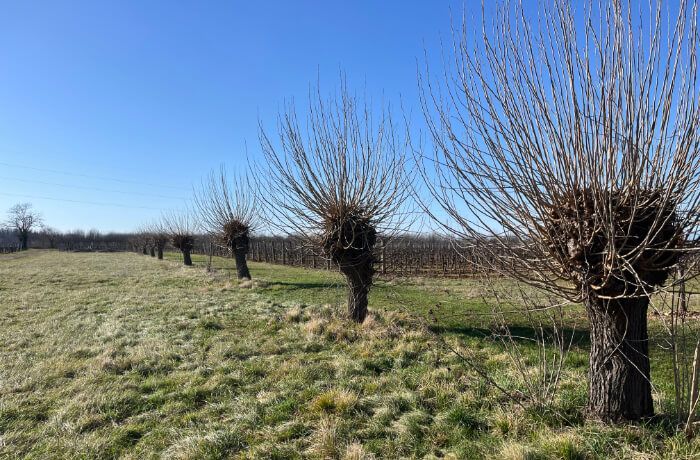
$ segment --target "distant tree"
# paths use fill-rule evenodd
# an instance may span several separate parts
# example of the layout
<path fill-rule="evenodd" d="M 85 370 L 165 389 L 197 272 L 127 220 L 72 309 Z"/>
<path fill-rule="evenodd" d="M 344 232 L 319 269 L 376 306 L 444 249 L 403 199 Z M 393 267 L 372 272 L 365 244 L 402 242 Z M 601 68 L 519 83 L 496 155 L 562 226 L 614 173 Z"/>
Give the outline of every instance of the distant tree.
<path fill-rule="evenodd" d="M 162 220 L 152 224 L 147 227 L 150 238 L 155 249 L 159 260 L 163 260 L 164 254 L 164 250 L 167 245 L 169 237 L 168 232 Z"/>
<path fill-rule="evenodd" d="M 223 165 L 218 172 L 212 171 L 195 193 L 194 199 L 202 225 L 214 239 L 227 247 L 234 254 L 238 279 L 251 278 L 246 259 L 249 248 L 249 238 L 258 221 L 258 206 L 256 190 L 250 183 L 247 175 L 235 175 L 230 180 Z"/>
<path fill-rule="evenodd" d="M 156 257 L 156 247 L 154 235 L 149 229 L 148 233 L 147 234 L 147 239 L 149 251 L 150 256 L 154 258 Z"/>
<path fill-rule="evenodd" d="M 266 164 L 259 169 L 257 179 L 262 189 L 260 200 L 264 203 L 269 224 L 280 231 L 299 239 L 335 264 L 346 278 L 348 287 L 348 316 L 356 322 L 363 322 L 367 314 L 369 291 L 373 281 L 375 260 L 374 249 L 379 233 L 392 234 L 402 222 L 403 214 L 399 212 L 409 196 L 405 170 L 405 146 L 397 138 L 388 112 L 384 111 L 375 119 L 368 104 L 358 103 L 343 84 L 340 96 L 325 100 L 318 94 L 310 98 L 306 131 L 301 129 L 293 106 L 287 107 L 279 121 L 279 146 L 275 145 L 261 127 L 260 137 Z"/>
<path fill-rule="evenodd" d="M 56 229 L 49 226 L 42 226 L 42 232 L 45 237 L 48 244 L 49 249 L 55 249 L 57 241 L 61 237 L 61 233 Z"/>
<path fill-rule="evenodd" d="M 134 237 L 134 241 L 138 248 L 138 252 L 144 255 L 148 255 L 150 238 L 149 229 L 145 226 L 141 225 L 137 230 Z"/>
<path fill-rule="evenodd" d="M 42 224 L 42 218 L 40 214 L 32 209 L 32 203 L 19 203 L 9 209 L 6 224 L 6 226 L 14 229 L 20 241 L 20 249 L 25 251 L 28 247 L 28 239 L 31 231 Z"/>
<path fill-rule="evenodd" d="M 171 244 L 176 248 L 180 250 L 183 256 L 183 264 L 187 266 L 192 266 L 191 252 L 194 247 L 195 239 L 195 233 L 197 226 L 190 210 L 181 212 L 171 212 L 163 216 L 163 226 L 170 238 Z"/>

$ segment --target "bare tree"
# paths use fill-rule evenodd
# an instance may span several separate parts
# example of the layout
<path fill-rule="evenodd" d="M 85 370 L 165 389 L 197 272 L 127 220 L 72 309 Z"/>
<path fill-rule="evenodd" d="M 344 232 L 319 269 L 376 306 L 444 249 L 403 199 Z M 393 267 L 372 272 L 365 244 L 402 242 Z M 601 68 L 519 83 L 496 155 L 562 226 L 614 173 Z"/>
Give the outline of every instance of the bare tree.
<path fill-rule="evenodd" d="M 258 173 L 258 182 L 262 190 L 260 197 L 267 211 L 269 224 L 280 231 L 297 238 L 336 264 L 348 282 L 348 314 L 354 321 L 363 322 L 367 313 L 368 293 L 373 281 L 375 257 L 373 251 L 378 233 L 382 232 L 388 236 L 398 228 L 403 216 L 400 211 L 408 196 L 406 183 L 404 145 L 397 140 L 389 114 L 384 110 L 376 121 L 367 102 L 362 106 L 343 84 L 340 96 L 324 100 L 318 93 L 310 98 L 306 131 L 300 127 L 294 106 L 288 105 L 278 119 L 279 145 L 275 145 L 261 126 L 260 137 L 267 165 Z"/>
<path fill-rule="evenodd" d="M 249 248 L 249 236 L 258 223 L 258 209 L 257 194 L 246 175 L 235 175 L 230 181 L 223 164 L 218 173 L 212 171 L 206 179 L 202 181 L 200 189 L 195 192 L 194 199 L 202 225 L 214 239 L 228 248 L 234 254 L 238 279 L 251 278 L 246 259 Z"/>
<path fill-rule="evenodd" d="M 158 260 L 163 260 L 164 250 L 167 245 L 169 239 L 169 235 L 164 220 L 160 220 L 151 224 L 147 228 L 153 245 L 157 254 Z"/>
<path fill-rule="evenodd" d="M 54 228 L 49 226 L 43 225 L 41 231 L 48 243 L 48 249 L 55 249 L 57 242 L 61 236 L 61 232 Z"/>
<path fill-rule="evenodd" d="M 604 420 L 637 419 L 653 415 L 648 348 L 647 315 L 651 295 L 670 284 L 667 280 L 680 256 L 694 250 L 700 215 L 700 173 L 696 1 L 681 0 L 676 17 L 665 18 L 661 1 L 640 7 L 638 12 L 621 0 L 582 3 L 585 21 L 577 22 L 571 1 L 554 0 L 540 4 L 539 20 L 530 20 L 520 5 L 500 5 L 492 22 L 484 22 L 480 40 L 469 39 L 466 26 L 455 34 L 454 71 L 445 70 L 444 80 L 431 78 L 428 70 L 421 80 L 423 106 L 435 146 L 434 171 L 423 158 L 423 171 L 427 186 L 443 212 L 432 216 L 449 231 L 490 252 L 491 268 L 585 306 L 590 325 L 589 413 Z M 689 267 L 680 281 L 696 274 Z"/>
<path fill-rule="evenodd" d="M 35 228 L 42 225 L 42 218 L 40 214 L 32 209 L 32 203 L 20 203 L 11 207 L 8 211 L 7 219 L 5 225 L 15 230 L 20 241 L 20 250 L 26 250 L 28 247 L 28 240 L 30 232 Z"/>
<path fill-rule="evenodd" d="M 150 227 L 146 227 L 144 234 L 143 234 L 147 247 L 148 254 L 152 257 L 156 258 L 156 247 L 155 236 L 151 231 Z"/>
<path fill-rule="evenodd" d="M 135 237 L 135 241 L 138 246 L 140 254 L 147 255 L 149 254 L 150 239 L 150 235 L 148 227 L 143 225 L 136 230 Z"/>
<path fill-rule="evenodd" d="M 171 244 L 176 248 L 180 250 L 183 256 L 183 264 L 187 266 L 192 266 L 191 252 L 194 247 L 196 226 L 195 221 L 190 211 L 184 211 L 182 212 L 172 212 L 168 213 L 163 216 L 163 226 L 170 238 Z"/>

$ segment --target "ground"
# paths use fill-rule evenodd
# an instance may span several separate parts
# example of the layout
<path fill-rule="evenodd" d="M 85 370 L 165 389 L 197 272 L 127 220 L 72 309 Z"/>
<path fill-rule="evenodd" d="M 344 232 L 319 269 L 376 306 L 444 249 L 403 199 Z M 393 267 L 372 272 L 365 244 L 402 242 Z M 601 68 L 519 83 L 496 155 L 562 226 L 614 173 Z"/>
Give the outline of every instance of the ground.
<path fill-rule="evenodd" d="M 105 254 L 30 251 L 0 257 L 0 458 L 10 458 L 486 458 L 700 458 L 700 444 L 677 433 L 671 420 L 671 378 L 663 351 L 654 346 L 653 374 L 658 420 L 636 425 L 608 426 L 585 420 L 586 330 L 576 336 L 554 401 L 539 406 L 506 397 L 492 382 L 512 393 L 527 387 L 502 344 L 488 338 L 489 315 L 477 281 L 458 280 L 379 280 L 370 295 L 371 315 L 363 325 L 349 324 L 341 315 L 344 292 L 337 273 L 251 263 L 252 282 L 231 281 L 230 260 L 215 259 L 216 271 L 208 274 L 200 257 L 190 269 L 179 264 L 177 253 L 162 261 L 131 253 Z M 537 352 L 524 346 L 523 365 L 535 367 Z M 513 328 L 526 332 L 526 323 L 512 315 Z M 580 325 L 580 313 L 572 308 L 569 323 Z"/>

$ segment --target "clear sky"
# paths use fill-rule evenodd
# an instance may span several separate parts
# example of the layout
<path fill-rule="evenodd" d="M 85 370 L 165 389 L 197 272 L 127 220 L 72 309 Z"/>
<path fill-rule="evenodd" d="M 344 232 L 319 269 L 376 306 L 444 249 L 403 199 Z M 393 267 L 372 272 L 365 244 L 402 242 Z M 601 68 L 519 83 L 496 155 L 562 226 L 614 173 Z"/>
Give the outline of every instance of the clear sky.
<path fill-rule="evenodd" d="M 342 68 L 350 87 L 409 109 L 418 123 L 421 117 L 417 101 L 416 62 L 423 62 L 425 48 L 438 63 L 442 40 L 450 42 L 451 15 L 461 16 L 464 4 L 469 13 L 479 14 L 480 2 L 436 1 L 225 1 L 217 2 L 115 1 L 111 2 L 73 1 L 12 2 L 0 2 L 0 217 L 13 203 L 29 201 L 43 214 L 47 224 L 59 229 L 129 230 L 169 209 L 181 207 L 202 176 L 223 162 L 231 168 L 244 160 L 246 144 L 251 157 L 259 155 L 258 120 L 274 131 L 277 113 L 285 100 L 295 99 L 303 107 L 310 85 L 320 79 L 322 90 L 334 91 Z"/>

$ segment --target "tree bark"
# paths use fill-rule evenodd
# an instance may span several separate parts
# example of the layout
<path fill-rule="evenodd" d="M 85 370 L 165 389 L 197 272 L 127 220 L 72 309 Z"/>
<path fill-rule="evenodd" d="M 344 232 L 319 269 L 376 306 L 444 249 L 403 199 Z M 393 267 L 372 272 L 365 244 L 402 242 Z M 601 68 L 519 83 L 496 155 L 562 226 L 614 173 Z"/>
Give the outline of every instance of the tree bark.
<path fill-rule="evenodd" d="M 152 245 L 150 248 L 150 255 L 151 257 L 155 257 L 155 249 Z"/>
<path fill-rule="evenodd" d="M 28 232 L 21 231 L 20 236 L 20 250 L 27 250 L 28 248 Z"/>
<path fill-rule="evenodd" d="M 157 256 L 158 260 L 163 260 L 163 249 L 162 247 L 158 247 L 157 250 Z"/>
<path fill-rule="evenodd" d="M 613 299 L 601 299 L 591 294 L 585 303 L 590 323 L 590 337 L 591 343 L 589 377 L 589 395 L 588 410 L 590 415 L 604 421 L 638 420 L 650 417 L 654 414 L 651 390 L 647 317 L 649 298 L 644 297 Z"/>
<path fill-rule="evenodd" d="M 190 250 L 182 250 L 184 265 L 187 266 L 193 266 L 191 257 Z"/>
<path fill-rule="evenodd" d="M 356 322 L 361 323 L 366 319 L 368 308 L 368 294 L 372 284 L 372 280 L 374 271 L 373 266 L 373 259 L 371 254 L 367 257 L 363 258 L 361 262 L 351 265 L 341 265 L 340 270 L 346 277 L 348 285 L 348 300 L 347 304 L 349 317 Z"/>
<path fill-rule="evenodd" d="M 249 249 L 249 236 L 240 236 L 233 240 L 232 248 L 234 255 L 238 279 L 245 279 L 243 278 L 251 279 L 251 277 L 247 264 L 246 256 Z"/>

